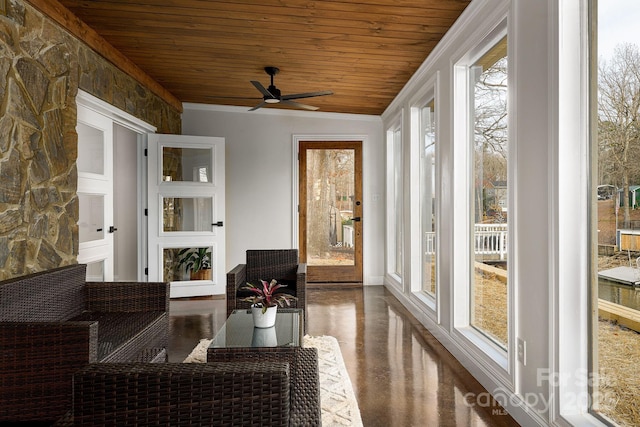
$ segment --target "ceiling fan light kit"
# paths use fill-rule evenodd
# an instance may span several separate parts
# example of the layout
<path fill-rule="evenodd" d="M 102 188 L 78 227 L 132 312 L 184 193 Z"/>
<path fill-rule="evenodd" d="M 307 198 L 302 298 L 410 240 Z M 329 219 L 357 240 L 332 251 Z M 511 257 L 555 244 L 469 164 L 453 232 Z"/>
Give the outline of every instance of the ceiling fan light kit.
<path fill-rule="evenodd" d="M 263 102 L 252 108 L 248 111 L 254 111 L 268 104 L 276 104 L 280 103 L 297 108 L 309 110 L 318 110 L 318 107 L 308 105 L 292 101 L 294 99 L 299 99 L 319 96 L 332 95 L 333 91 L 326 91 L 302 93 L 287 95 L 281 95 L 281 91 L 274 85 L 274 76 L 280 71 L 278 67 L 268 66 L 263 68 L 270 77 L 270 84 L 267 89 L 259 81 L 250 81 L 263 96 Z"/>

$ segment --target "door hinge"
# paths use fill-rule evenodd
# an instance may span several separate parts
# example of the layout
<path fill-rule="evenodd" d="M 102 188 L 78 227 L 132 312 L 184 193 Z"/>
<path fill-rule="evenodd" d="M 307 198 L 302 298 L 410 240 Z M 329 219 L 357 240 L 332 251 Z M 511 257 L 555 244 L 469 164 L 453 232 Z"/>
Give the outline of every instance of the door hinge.
<path fill-rule="evenodd" d="M 148 268 L 146 268 L 144 269 L 144 273 L 147 277 L 149 273 L 148 271 Z"/>
<path fill-rule="evenodd" d="M 144 215 L 147 216 L 148 216 L 148 210 L 146 207 L 144 210 Z"/>
<path fill-rule="evenodd" d="M 148 156 L 148 149 L 145 148 L 144 151 L 144 155 L 145 157 Z"/>

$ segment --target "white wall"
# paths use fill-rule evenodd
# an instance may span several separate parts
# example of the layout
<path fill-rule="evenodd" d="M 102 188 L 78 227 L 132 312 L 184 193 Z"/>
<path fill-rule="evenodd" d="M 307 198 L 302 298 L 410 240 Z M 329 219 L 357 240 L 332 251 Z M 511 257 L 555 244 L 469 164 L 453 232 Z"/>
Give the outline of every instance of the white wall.
<path fill-rule="evenodd" d="M 364 285 L 382 284 L 383 269 L 384 181 L 383 131 L 381 117 L 373 116 L 337 114 L 273 109 L 265 108 L 250 113 L 247 108 L 189 104 L 185 104 L 183 116 L 183 134 L 188 135 L 224 137 L 226 141 L 226 262 L 227 270 L 244 261 L 246 249 L 279 248 L 297 247 L 297 242 L 293 242 L 293 220 L 294 216 L 293 195 L 294 164 L 293 135 L 355 135 L 364 137 L 363 152 L 363 251 Z"/>

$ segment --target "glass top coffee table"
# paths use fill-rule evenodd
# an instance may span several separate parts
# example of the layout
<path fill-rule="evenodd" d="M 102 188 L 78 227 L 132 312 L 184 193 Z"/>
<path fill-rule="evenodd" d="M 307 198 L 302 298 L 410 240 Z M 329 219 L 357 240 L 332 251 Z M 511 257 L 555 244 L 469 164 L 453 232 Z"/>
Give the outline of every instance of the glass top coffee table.
<path fill-rule="evenodd" d="M 278 308 L 275 325 L 270 328 L 254 328 L 251 310 L 242 309 L 233 311 L 213 340 L 209 347 L 208 352 L 223 351 L 233 349 L 244 349 L 256 351 L 287 347 L 300 347 L 302 343 L 304 319 L 304 309 L 286 309 Z"/>

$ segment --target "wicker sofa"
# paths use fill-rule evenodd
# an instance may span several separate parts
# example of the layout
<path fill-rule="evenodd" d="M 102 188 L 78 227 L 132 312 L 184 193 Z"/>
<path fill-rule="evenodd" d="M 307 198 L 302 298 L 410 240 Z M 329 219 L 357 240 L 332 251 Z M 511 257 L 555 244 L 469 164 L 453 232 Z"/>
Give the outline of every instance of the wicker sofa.
<path fill-rule="evenodd" d="M 248 282 L 258 284 L 260 280 L 268 280 L 275 279 L 288 286 L 282 290 L 297 297 L 297 301 L 292 302 L 292 307 L 306 309 L 306 273 L 307 265 L 299 262 L 298 249 L 270 249 L 268 250 L 246 250 L 246 264 L 239 264 L 227 273 L 227 286 L 226 290 L 227 306 L 227 318 L 236 309 L 250 308 L 251 303 L 240 300 L 243 296 L 248 296 L 252 293 L 239 289 Z"/>
<path fill-rule="evenodd" d="M 48 422 L 57 420 L 72 408 L 72 377 L 75 372 L 92 362 L 165 362 L 167 358 L 169 287 L 167 283 L 124 283 L 86 282 L 86 265 L 79 264 L 54 269 L 0 282 L 0 421 L 21 422 Z"/>

